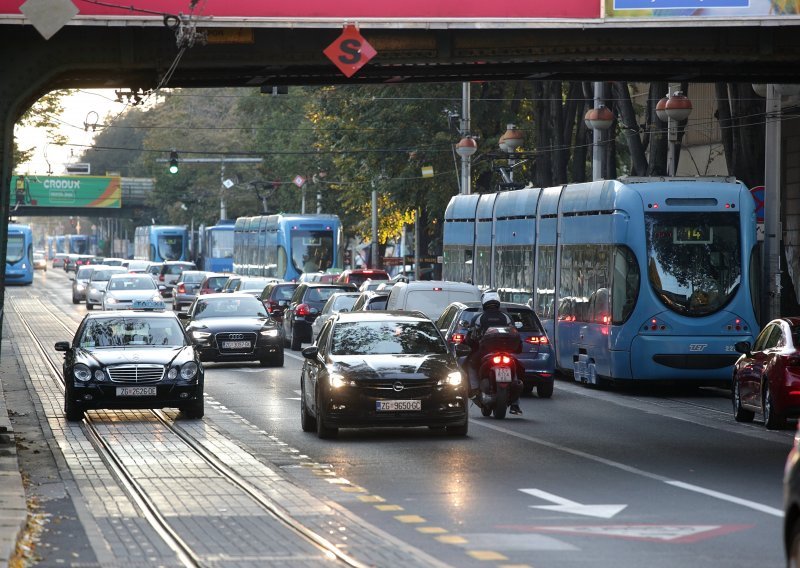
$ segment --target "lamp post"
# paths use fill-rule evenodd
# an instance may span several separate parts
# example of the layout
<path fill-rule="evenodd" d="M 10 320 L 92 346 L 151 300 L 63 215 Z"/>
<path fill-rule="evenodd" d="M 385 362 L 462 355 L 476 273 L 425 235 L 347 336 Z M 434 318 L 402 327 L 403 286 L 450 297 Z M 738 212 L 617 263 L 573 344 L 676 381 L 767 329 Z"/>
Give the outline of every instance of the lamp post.
<path fill-rule="evenodd" d="M 383 171 L 378 178 L 372 180 L 371 205 L 371 238 L 372 238 L 370 258 L 370 268 L 379 268 L 378 257 L 378 201 L 377 182 L 386 179 L 386 175 Z"/>
<path fill-rule="evenodd" d="M 513 124 L 507 124 L 507 131 L 499 138 L 499 146 L 500 150 L 508 155 L 508 166 L 505 170 L 501 169 L 501 174 L 506 184 L 513 184 L 513 169 L 516 163 L 513 156 L 518 148 L 523 144 L 524 138 L 524 133 Z"/>
<path fill-rule="evenodd" d="M 605 133 L 611 126 L 614 120 L 614 113 L 602 103 L 597 103 L 595 107 L 587 111 L 584 117 L 584 120 L 587 127 L 593 130 L 594 134 L 593 141 L 592 170 L 592 179 L 595 180 L 603 179 L 603 168 L 605 149 L 604 141 Z"/>
<path fill-rule="evenodd" d="M 668 145 L 667 168 L 667 175 L 673 177 L 676 175 L 679 149 L 678 143 L 679 133 L 679 123 L 687 120 L 692 111 L 692 104 L 690 99 L 684 95 L 683 91 L 675 91 L 671 96 L 668 94 L 657 103 L 656 108 L 656 113 L 659 119 L 667 123 L 668 129 Z"/>

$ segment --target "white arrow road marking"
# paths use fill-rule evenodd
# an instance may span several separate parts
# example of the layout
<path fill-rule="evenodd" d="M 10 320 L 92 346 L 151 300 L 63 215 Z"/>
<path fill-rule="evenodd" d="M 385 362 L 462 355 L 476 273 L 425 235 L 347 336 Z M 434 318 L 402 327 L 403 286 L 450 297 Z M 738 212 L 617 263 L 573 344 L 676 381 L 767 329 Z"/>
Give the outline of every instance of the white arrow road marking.
<path fill-rule="evenodd" d="M 531 506 L 531 508 L 535 508 L 560 512 L 576 514 L 600 518 L 610 519 L 628 506 L 626 505 L 584 505 L 552 494 L 538 489 L 520 489 L 520 491 L 539 498 L 557 504 L 544 506 Z"/>

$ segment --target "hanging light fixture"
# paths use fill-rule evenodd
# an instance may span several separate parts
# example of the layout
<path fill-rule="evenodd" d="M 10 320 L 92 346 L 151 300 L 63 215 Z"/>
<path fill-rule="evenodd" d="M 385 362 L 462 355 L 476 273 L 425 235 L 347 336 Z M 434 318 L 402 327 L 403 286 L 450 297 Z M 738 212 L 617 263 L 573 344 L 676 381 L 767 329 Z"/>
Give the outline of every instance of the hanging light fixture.
<path fill-rule="evenodd" d="M 614 120 L 614 113 L 603 104 L 599 104 L 596 108 L 589 109 L 585 115 L 584 120 L 587 127 L 594 130 L 606 130 L 610 128 Z"/>
<path fill-rule="evenodd" d="M 665 109 L 667 117 L 675 121 L 682 121 L 687 119 L 691 113 L 693 109 L 691 101 L 682 91 L 677 91 L 670 96 L 666 104 Z"/>
<path fill-rule="evenodd" d="M 524 135 L 522 131 L 516 128 L 515 124 L 508 124 L 506 132 L 501 137 L 499 143 L 500 149 L 508 153 L 512 153 L 523 144 L 524 139 Z"/>
<path fill-rule="evenodd" d="M 456 146 L 456 153 L 463 158 L 467 158 L 473 155 L 477 150 L 477 144 L 475 140 L 471 136 L 466 136 L 459 141 Z"/>
<path fill-rule="evenodd" d="M 655 111 L 658 118 L 660 120 L 663 122 L 667 122 L 669 118 L 666 111 L 666 106 L 669 100 L 669 96 L 667 95 L 660 99 L 656 105 Z"/>

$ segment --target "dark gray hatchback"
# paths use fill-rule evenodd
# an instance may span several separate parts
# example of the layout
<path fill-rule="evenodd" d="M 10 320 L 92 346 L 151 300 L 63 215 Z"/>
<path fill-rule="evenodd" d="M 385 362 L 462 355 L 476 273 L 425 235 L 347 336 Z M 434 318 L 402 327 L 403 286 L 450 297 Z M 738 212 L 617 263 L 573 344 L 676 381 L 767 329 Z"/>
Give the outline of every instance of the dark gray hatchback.
<path fill-rule="evenodd" d="M 295 290 L 290 301 L 283 314 L 284 343 L 295 351 L 299 350 L 302 342 L 312 342 L 312 324 L 331 295 L 338 292 L 354 292 L 358 290 L 354 284 L 325 284 L 314 282 L 300 284 Z"/>

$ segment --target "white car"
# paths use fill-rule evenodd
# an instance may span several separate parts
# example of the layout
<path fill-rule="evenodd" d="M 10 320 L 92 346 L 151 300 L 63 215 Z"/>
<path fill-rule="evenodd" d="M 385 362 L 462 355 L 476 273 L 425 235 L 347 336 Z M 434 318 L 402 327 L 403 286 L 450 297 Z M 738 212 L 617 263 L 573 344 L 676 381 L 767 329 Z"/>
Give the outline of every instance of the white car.
<path fill-rule="evenodd" d="M 127 274 L 127 269 L 120 266 L 94 265 L 94 270 L 90 276 L 86 290 L 86 306 L 88 310 L 92 310 L 95 306 L 102 307 L 102 297 L 108 281 L 113 274 Z"/>
<path fill-rule="evenodd" d="M 150 276 L 146 274 L 121 273 L 111 275 L 102 294 L 102 306 L 104 310 L 154 309 L 164 309 L 165 305 L 157 287 Z"/>

